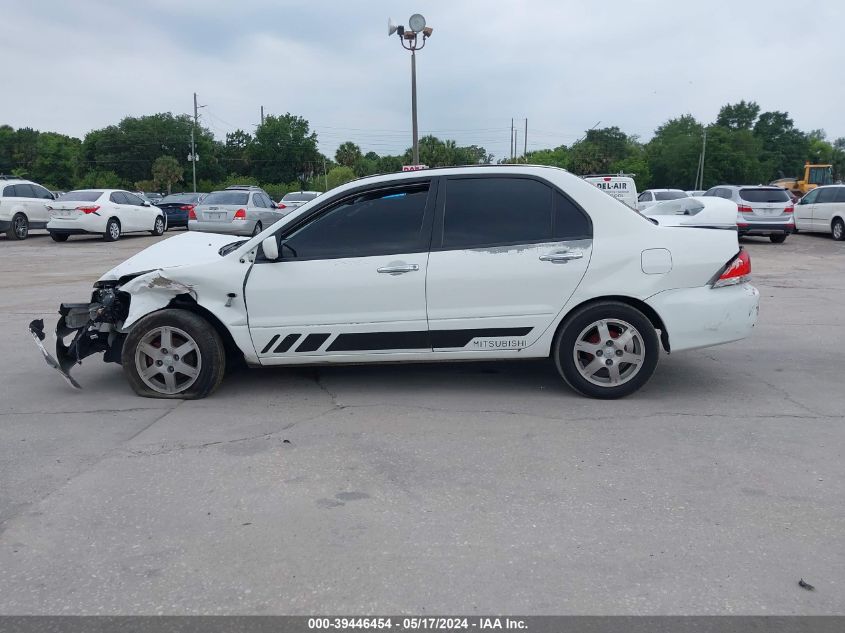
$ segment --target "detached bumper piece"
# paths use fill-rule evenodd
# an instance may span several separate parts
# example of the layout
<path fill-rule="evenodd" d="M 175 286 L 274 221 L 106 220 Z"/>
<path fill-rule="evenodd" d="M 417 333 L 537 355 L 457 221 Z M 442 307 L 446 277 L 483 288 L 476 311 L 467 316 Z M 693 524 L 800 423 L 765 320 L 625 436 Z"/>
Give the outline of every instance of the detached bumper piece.
<path fill-rule="evenodd" d="M 57 370 L 71 386 L 81 390 L 79 383 L 69 374 L 74 365 L 80 364 L 84 358 L 99 352 L 104 352 L 104 362 L 120 362 L 122 347 L 124 336 L 119 334 L 115 326 L 116 314 L 122 311 L 120 304 L 112 290 L 101 290 L 94 293 L 99 300 L 89 304 L 61 304 L 59 311 L 60 316 L 56 328 L 55 357 L 45 347 L 44 323 L 42 319 L 33 320 L 29 325 L 30 332 L 49 366 Z M 64 342 L 72 336 L 69 344 Z"/>

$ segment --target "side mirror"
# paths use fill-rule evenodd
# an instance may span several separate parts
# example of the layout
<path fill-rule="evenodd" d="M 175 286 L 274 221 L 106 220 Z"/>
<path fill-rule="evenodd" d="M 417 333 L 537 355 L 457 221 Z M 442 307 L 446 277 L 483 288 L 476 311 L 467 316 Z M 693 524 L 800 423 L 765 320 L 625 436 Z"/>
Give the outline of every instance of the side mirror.
<path fill-rule="evenodd" d="M 142 206 L 146 207 L 150 207 L 151 205 L 151 203 L 149 201 L 145 200 L 142 202 Z"/>
<path fill-rule="evenodd" d="M 278 260 L 279 254 L 278 244 L 276 235 L 272 235 L 262 241 L 262 249 L 265 259 L 273 261 Z"/>

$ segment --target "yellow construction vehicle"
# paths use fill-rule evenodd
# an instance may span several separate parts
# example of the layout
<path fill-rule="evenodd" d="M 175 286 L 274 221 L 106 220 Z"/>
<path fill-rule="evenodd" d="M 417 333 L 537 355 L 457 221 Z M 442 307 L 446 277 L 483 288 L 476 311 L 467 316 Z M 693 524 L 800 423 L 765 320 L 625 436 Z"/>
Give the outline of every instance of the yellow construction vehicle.
<path fill-rule="evenodd" d="M 784 188 L 789 190 L 799 197 L 818 186 L 833 184 L 832 164 L 813 164 L 806 162 L 804 168 L 804 172 L 803 179 L 793 178 L 784 178 L 771 182 L 770 185 Z"/>

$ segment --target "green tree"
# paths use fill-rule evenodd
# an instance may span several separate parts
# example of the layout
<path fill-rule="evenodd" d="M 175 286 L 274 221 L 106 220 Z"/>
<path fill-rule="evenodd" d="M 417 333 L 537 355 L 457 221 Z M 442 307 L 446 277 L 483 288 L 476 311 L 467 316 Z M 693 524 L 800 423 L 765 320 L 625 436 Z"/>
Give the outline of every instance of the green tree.
<path fill-rule="evenodd" d="M 171 193 L 173 184 L 182 181 L 183 177 L 183 169 L 176 158 L 169 156 L 161 156 L 154 161 L 152 167 L 152 179 L 158 187 L 166 190 L 169 195 Z"/>
<path fill-rule="evenodd" d="M 755 137 L 760 140 L 762 147 L 761 159 L 766 173 L 765 180 L 769 181 L 774 179 L 795 176 L 801 172 L 809 150 L 809 141 L 807 135 L 795 128 L 792 120 L 786 112 L 773 111 L 761 113 L 752 130 Z"/>
<path fill-rule="evenodd" d="M 335 158 L 336 162 L 340 165 L 352 168 L 362 159 L 362 153 L 360 147 L 351 141 L 348 141 L 341 144 L 336 151 Z"/>
<path fill-rule="evenodd" d="M 646 157 L 651 174 L 649 185 L 657 188 L 676 187 L 687 189 L 693 188 L 703 141 L 704 126 L 691 115 L 686 115 L 672 119 L 657 128 L 653 137 L 646 146 Z"/>
<path fill-rule="evenodd" d="M 238 129 L 233 132 L 226 134 L 225 141 L 221 151 L 221 161 L 228 174 L 245 175 L 249 174 L 251 167 L 248 156 L 248 148 L 253 141 L 252 136 L 242 130 Z"/>
<path fill-rule="evenodd" d="M 102 170 L 88 170 L 80 179 L 77 186 L 80 188 L 119 188 L 123 185 L 119 176 L 113 172 Z"/>
<path fill-rule="evenodd" d="M 631 139 L 618 128 L 614 127 L 594 129 L 587 132 L 584 138 L 571 146 L 569 154 L 569 166 L 574 173 L 583 175 L 587 174 L 610 173 L 611 165 L 630 156 L 632 152 Z"/>
<path fill-rule="evenodd" d="M 37 153 L 31 167 L 30 177 L 37 182 L 48 183 L 55 188 L 64 189 L 70 189 L 75 185 L 81 146 L 81 140 L 64 135 L 50 132 L 38 134 L 36 145 Z"/>
<path fill-rule="evenodd" d="M 322 169 L 322 159 L 317 149 L 317 135 L 310 131 L 308 122 L 303 118 L 288 113 L 282 116 L 266 116 L 263 124 L 256 129 L 254 140 L 247 149 L 247 155 L 252 163 L 251 174 L 262 182 L 288 182 L 292 181 L 307 182 L 316 171 L 318 164 Z"/>
<path fill-rule="evenodd" d="M 569 164 L 569 150 L 564 144 L 553 149 L 543 149 L 528 152 L 525 158 L 525 162 L 531 164 L 553 166 L 563 168 L 568 168 Z"/>
<path fill-rule="evenodd" d="M 754 124 L 760 111 L 760 106 L 755 102 L 742 100 L 738 103 L 734 104 L 727 104 L 721 108 L 717 117 L 716 125 L 722 127 L 735 130 L 750 130 Z"/>
<path fill-rule="evenodd" d="M 356 174 L 350 167 L 344 166 L 338 166 L 331 169 L 326 175 L 328 190 L 332 189 L 356 178 Z"/>

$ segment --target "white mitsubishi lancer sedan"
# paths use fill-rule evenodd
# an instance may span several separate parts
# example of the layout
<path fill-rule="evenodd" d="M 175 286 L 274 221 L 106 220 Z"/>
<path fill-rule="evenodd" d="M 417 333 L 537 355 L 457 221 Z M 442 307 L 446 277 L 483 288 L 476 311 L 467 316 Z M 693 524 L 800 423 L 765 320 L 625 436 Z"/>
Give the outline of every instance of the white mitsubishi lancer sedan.
<path fill-rule="evenodd" d="M 749 335 L 757 319 L 759 293 L 749 282 L 750 258 L 738 245 L 735 204 L 701 198 L 692 211 L 646 218 L 568 171 L 541 166 L 488 166 L 438 169 L 370 177 L 345 184 L 304 205 L 258 235 L 234 241 L 231 236 L 187 233 L 159 242 L 109 271 L 95 285 L 91 301 L 60 305 L 55 356 L 44 349 L 44 320 L 33 321 L 29 327 L 46 360 L 76 387 L 69 368 L 91 354 L 103 352 L 105 361 L 120 363 L 132 388 L 142 397 L 199 399 L 212 393 L 222 381 L 227 359 L 234 357 L 253 367 L 308 364 L 552 358 L 562 379 L 582 395 L 613 399 L 636 392 L 653 374 L 661 350 L 676 352 L 736 341 Z M 713 221 L 724 204 L 725 222 Z"/>

